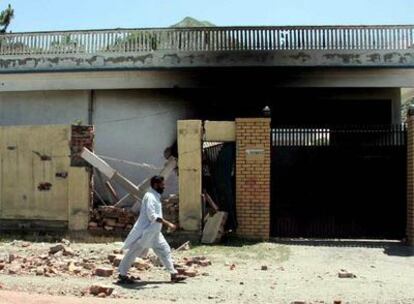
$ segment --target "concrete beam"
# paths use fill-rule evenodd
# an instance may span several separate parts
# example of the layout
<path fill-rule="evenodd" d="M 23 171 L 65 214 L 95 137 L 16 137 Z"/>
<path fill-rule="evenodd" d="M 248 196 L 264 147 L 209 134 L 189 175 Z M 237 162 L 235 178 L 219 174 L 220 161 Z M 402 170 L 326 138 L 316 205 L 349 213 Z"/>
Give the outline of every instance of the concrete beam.
<path fill-rule="evenodd" d="M 261 50 L 247 51 L 213 51 L 209 52 L 203 51 L 162 51 L 117 53 L 75 54 L 9 55 L 0 57 L 0 72 L 41 72 L 46 72 L 62 70 L 81 70 L 86 71 L 90 70 L 131 69 L 160 69 L 228 67 L 270 67 L 318 67 L 322 66 L 337 67 L 394 67 L 409 66 L 414 67 L 414 50 L 410 49 L 403 50 L 285 50 L 267 51 Z"/>
<path fill-rule="evenodd" d="M 204 141 L 217 142 L 234 142 L 236 139 L 236 126 L 234 121 L 205 121 L 204 126 Z"/>
<path fill-rule="evenodd" d="M 225 69 L 170 70 L 126 71 L 62 72 L 48 73 L 24 73 L 2 74 L 0 78 L 0 92 L 39 91 L 70 90 L 95 90 L 120 89 L 199 88 L 218 88 L 222 87 L 239 89 L 244 86 L 250 86 L 275 88 L 282 87 L 367 88 L 414 88 L 414 68 L 287 68 L 283 69 L 277 68 L 227 68 Z"/>
<path fill-rule="evenodd" d="M 116 173 L 117 173 L 116 170 L 111 167 L 103 160 L 97 156 L 92 152 L 86 148 L 83 148 L 83 150 L 80 156 L 90 164 L 97 169 L 102 173 L 109 179 L 113 179 Z"/>

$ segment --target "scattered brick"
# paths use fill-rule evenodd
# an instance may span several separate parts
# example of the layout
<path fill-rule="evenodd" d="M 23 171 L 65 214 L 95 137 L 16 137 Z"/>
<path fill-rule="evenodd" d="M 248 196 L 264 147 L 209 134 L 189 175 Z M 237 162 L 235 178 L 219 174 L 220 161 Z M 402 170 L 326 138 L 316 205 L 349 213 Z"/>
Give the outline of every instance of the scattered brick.
<path fill-rule="evenodd" d="M 36 275 L 41 276 L 39 275 L 44 275 L 45 271 L 46 270 L 42 267 L 37 267 L 36 271 Z"/>
<path fill-rule="evenodd" d="M 120 264 L 124 256 L 122 255 L 116 255 L 115 259 L 114 257 L 112 264 L 113 262 L 113 266 L 118 267 Z"/>
<path fill-rule="evenodd" d="M 21 271 L 21 266 L 19 265 L 13 265 L 8 269 L 8 273 L 12 275 L 19 274 Z"/>
<path fill-rule="evenodd" d="M 114 288 L 107 286 L 101 285 L 95 284 L 97 285 L 92 285 L 89 289 L 89 293 L 96 296 L 102 293 L 103 293 L 107 296 L 110 296 L 112 293 L 114 289 Z"/>
<path fill-rule="evenodd" d="M 51 254 L 55 254 L 59 252 L 64 250 L 65 248 L 63 244 L 57 244 L 57 245 L 50 247 L 49 252 Z"/>
<path fill-rule="evenodd" d="M 338 277 L 341 278 L 356 278 L 356 275 L 345 270 L 340 270 L 342 271 L 338 272 Z"/>
<path fill-rule="evenodd" d="M 197 271 L 194 269 L 188 269 L 184 271 L 183 275 L 189 277 L 193 277 L 197 276 Z"/>
<path fill-rule="evenodd" d="M 75 254 L 75 253 L 72 248 L 68 247 L 65 246 L 63 250 L 63 255 L 66 256 L 74 256 Z"/>
<path fill-rule="evenodd" d="M 113 275 L 113 270 L 112 268 L 108 268 L 100 267 L 95 270 L 95 275 L 101 277 L 109 277 Z"/>
<path fill-rule="evenodd" d="M 8 262 L 11 263 L 18 258 L 17 255 L 13 254 L 9 254 Z"/>

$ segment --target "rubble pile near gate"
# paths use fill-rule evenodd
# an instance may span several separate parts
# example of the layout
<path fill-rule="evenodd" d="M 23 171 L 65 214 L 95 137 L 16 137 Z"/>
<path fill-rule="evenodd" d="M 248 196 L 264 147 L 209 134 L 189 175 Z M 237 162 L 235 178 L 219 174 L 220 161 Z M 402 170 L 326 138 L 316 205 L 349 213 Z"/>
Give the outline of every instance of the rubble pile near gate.
<path fill-rule="evenodd" d="M 124 231 L 128 232 L 134 225 L 138 217 L 138 215 L 126 208 L 121 208 L 113 206 L 101 206 L 93 210 L 92 209 L 90 216 L 89 229 L 96 231 Z M 178 225 L 179 221 L 179 200 L 177 195 L 171 195 L 167 198 L 163 199 L 162 203 L 163 209 L 163 217 L 167 220 Z"/>
<path fill-rule="evenodd" d="M 174 194 L 172 194 L 167 198 L 162 200 L 163 212 L 163 218 L 177 225 L 179 224 L 179 199 L 178 195 Z"/>
<path fill-rule="evenodd" d="M 27 256 L 22 256 L 12 253 L 0 255 L 0 273 L 12 275 L 31 275 L 51 277 L 59 277 L 72 276 L 89 278 L 94 277 L 116 278 L 117 274 L 117 268 L 123 257 L 123 250 L 115 250 L 106 256 L 91 256 L 79 251 L 73 250 L 70 246 L 70 242 L 63 242 L 56 244 L 39 254 L 32 253 Z M 185 257 L 177 261 L 175 265 L 179 273 L 188 277 L 193 277 L 199 275 L 207 275 L 201 271 L 201 268 L 210 266 L 211 262 L 205 256 L 196 256 L 194 257 Z M 132 275 L 141 272 L 148 271 L 155 267 L 162 267 L 157 255 L 156 257 L 151 251 L 146 258 L 137 258 L 130 271 Z M 189 246 L 188 242 L 181 247 L 180 251 L 186 250 Z"/>
<path fill-rule="evenodd" d="M 89 229 L 94 230 L 119 231 L 129 231 L 133 226 L 137 219 L 137 215 L 130 211 L 126 209 L 109 206 L 104 206 L 94 209 L 91 213 L 91 219 L 89 223 Z"/>

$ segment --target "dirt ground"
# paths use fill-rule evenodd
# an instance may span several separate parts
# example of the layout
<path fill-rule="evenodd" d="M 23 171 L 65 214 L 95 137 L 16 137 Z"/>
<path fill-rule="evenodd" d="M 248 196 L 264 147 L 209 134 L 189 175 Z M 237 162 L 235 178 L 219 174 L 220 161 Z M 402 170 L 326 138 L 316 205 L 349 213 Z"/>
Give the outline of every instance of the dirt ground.
<path fill-rule="evenodd" d="M 9 291 L 17 291 L 62 296 L 89 297 L 85 292 L 91 284 L 100 283 L 113 286 L 115 291 L 108 302 L 117 303 L 118 299 L 134 299 L 144 303 L 160 302 L 173 303 L 289 303 L 300 301 L 307 303 L 357 303 L 414 303 L 414 249 L 392 242 L 337 242 L 304 241 L 265 243 L 244 243 L 234 241 L 225 245 L 211 246 L 194 246 L 190 250 L 174 253 L 174 259 L 202 255 L 211 260 L 212 265 L 199 270 L 200 275 L 180 284 L 170 284 L 168 274 L 158 267 L 138 273 L 143 281 L 127 288 L 112 284 L 115 278 L 85 277 L 65 275 L 53 277 L 38 276 L 34 274 L 24 275 L 9 275 L 6 270 L 0 271 L 0 284 L 2 291 L 0 297 Z M 121 247 L 120 242 L 94 244 L 72 242 L 70 246 L 79 257 L 90 259 L 105 260 L 108 254 Z M 2 241 L 0 245 L 0 256 L 12 253 L 23 256 L 46 254 L 53 243 L 34 242 L 23 248 L 21 242 Z M 339 278 L 338 273 L 342 269 L 354 274 L 356 278 Z"/>

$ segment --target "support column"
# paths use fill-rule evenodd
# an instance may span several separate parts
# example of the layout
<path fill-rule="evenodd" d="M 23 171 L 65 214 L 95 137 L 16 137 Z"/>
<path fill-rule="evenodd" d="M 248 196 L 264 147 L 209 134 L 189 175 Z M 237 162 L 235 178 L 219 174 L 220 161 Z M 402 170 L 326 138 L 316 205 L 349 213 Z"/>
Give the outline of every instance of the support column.
<path fill-rule="evenodd" d="M 89 172 L 87 168 L 81 167 L 69 167 L 68 178 L 68 227 L 70 231 L 82 231 L 87 230 L 89 221 L 89 211 L 91 204 L 91 177 Z"/>
<path fill-rule="evenodd" d="M 238 225 L 237 234 L 243 237 L 259 239 L 268 239 L 270 235 L 270 151 L 271 137 L 270 118 L 244 118 L 242 119 L 236 119 L 236 145 L 237 149 L 236 156 L 236 202 Z"/>
<path fill-rule="evenodd" d="M 178 157 L 179 179 L 179 220 L 181 228 L 187 231 L 201 231 L 202 213 L 201 192 L 202 194 L 202 122 L 199 120 L 181 120 L 177 122 L 178 140 Z"/>

